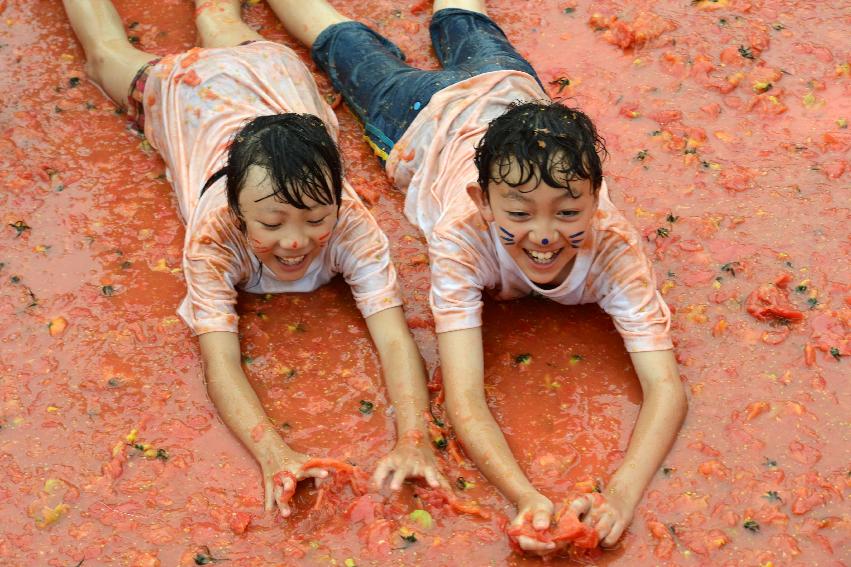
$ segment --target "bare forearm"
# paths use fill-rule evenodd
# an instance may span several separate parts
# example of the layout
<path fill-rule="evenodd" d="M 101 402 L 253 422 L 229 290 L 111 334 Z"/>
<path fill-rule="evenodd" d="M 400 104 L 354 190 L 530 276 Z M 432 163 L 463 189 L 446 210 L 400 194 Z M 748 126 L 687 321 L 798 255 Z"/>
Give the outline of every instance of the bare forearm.
<path fill-rule="evenodd" d="M 382 363 L 385 369 L 386 384 L 390 400 L 395 410 L 395 417 L 398 436 L 402 438 L 406 433 L 416 430 L 426 432 L 425 414 L 428 408 L 428 395 L 425 380 L 425 376 L 419 354 L 414 344 L 411 340 L 410 344 L 396 352 L 387 363 Z"/>
<path fill-rule="evenodd" d="M 264 456 L 275 454 L 279 456 L 288 449 L 270 423 L 259 399 L 247 379 L 240 365 L 240 354 L 238 342 L 231 341 L 229 336 L 227 343 L 213 342 L 216 338 L 203 335 L 201 340 L 208 394 L 222 419 L 231 431 L 259 461 Z"/>
<path fill-rule="evenodd" d="M 673 355 L 669 353 L 662 364 L 643 367 L 635 365 L 644 389 L 644 400 L 623 463 L 611 479 L 607 490 L 618 495 L 633 507 L 641 500 L 642 494 L 664 460 L 675 440 L 687 410 L 687 403 L 684 391 L 673 361 Z"/>
<path fill-rule="evenodd" d="M 426 378 L 422 359 L 408 328 L 401 308 L 393 308 L 378 313 L 367 319 L 367 324 L 377 348 L 390 401 L 394 408 L 398 439 L 401 439 L 411 431 L 427 432 L 424 415 L 428 408 L 428 395 L 426 385 Z"/>
<path fill-rule="evenodd" d="M 447 405 L 450 419 L 463 444 L 465 451 L 488 480 L 513 502 L 518 503 L 523 496 L 537 491 L 531 484 L 518 464 L 500 428 L 487 406 L 483 391 L 479 399 L 473 400 L 476 395 L 471 393 L 464 401 L 447 396 Z"/>
<path fill-rule="evenodd" d="M 268 434 L 272 429 L 265 412 L 258 397 L 251 387 L 244 375 L 236 377 L 233 372 L 212 371 L 208 369 L 206 373 L 208 393 L 223 421 L 234 434 L 256 457 L 258 453 L 270 439 Z"/>
<path fill-rule="evenodd" d="M 511 500 L 516 503 L 528 494 L 537 492 L 519 467 L 499 427 L 488 408 L 484 395 L 483 358 L 480 328 L 443 333 L 438 336 L 443 370 L 447 407 L 450 419 L 464 446 L 465 450 L 485 476 Z"/>

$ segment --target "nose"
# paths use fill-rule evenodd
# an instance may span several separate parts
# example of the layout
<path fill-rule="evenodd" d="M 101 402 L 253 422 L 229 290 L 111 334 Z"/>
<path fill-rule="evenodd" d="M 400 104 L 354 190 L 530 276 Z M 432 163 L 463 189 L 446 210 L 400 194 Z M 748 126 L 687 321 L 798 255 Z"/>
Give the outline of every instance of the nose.
<path fill-rule="evenodd" d="M 296 251 L 303 247 L 306 241 L 304 234 L 296 230 L 284 231 L 279 240 L 279 245 L 282 249 L 290 251 Z"/>
<path fill-rule="evenodd" d="M 543 246 L 547 246 L 557 241 L 558 239 L 558 232 L 551 227 L 548 223 L 541 223 L 533 229 L 529 236 L 533 243 Z"/>

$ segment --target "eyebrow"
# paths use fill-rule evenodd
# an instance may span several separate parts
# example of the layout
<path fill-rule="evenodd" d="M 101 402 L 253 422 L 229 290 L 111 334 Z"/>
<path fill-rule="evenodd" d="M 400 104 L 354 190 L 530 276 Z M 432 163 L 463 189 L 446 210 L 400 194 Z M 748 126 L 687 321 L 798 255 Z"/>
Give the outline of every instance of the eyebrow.
<path fill-rule="evenodd" d="M 277 205 L 285 206 L 286 205 L 295 206 L 290 203 L 276 199 L 275 202 L 277 204 L 272 205 L 268 210 L 276 213 L 281 212 L 285 211 Z M 317 203 L 312 206 L 307 206 L 305 202 L 305 208 L 301 209 L 307 211 L 312 211 L 324 206 L 331 206 L 320 203 Z M 254 201 L 255 203 L 259 203 L 265 200 L 270 197 L 275 196 L 275 194 L 272 194 Z"/>
<path fill-rule="evenodd" d="M 528 203 L 532 201 L 530 198 L 526 197 L 519 192 L 515 190 L 511 190 L 502 196 L 506 199 L 513 200 Z"/>

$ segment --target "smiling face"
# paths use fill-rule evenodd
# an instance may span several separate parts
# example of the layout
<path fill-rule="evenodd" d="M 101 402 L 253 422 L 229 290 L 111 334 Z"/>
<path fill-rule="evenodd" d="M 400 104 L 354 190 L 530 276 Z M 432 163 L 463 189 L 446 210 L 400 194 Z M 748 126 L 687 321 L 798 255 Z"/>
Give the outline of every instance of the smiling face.
<path fill-rule="evenodd" d="M 579 248 L 587 237 L 589 228 L 597 208 L 597 198 L 588 179 L 569 180 L 569 189 L 553 187 L 533 177 L 528 182 L 514 187 L 505 182 L 491 182 L 486 195 L 477 183 L 468 186 L 468 192 L 486 221 L 493 224 L 505 249 L 525 275 L 534 283 L 541 286 L 557 286 L 567 278 Z"/>
<path fill-rule="evenodd" d="M 239 204 L 248 242 L 258 259 L 281 281 L 294 281 L 303 277 L 311 263 L 327 244 L 337 220 L 338 204 L 323 205 L 307 197 L 303 199 L 307 209 L 301 209 L 283 202 L 273 194 L 274 188 L 267 172 L 264 168 L 255 165 L 250 167 L 239 195 Z"/>
<path fill-rule="evenodd" d="M 483 218 L 492 224 L 504 247 L 523 273 L 536 285 L 552 287 L 563 283 L 569 274 L 578 251 L 590 236 L 588 232 L 598 206 L 597 191 L 602 185 L 602 159 L 606 154 L 605 146 L 590 118 L 582 112 L 557 102 L 540 100 L 511 103 L 505 112 L 490 122 L 483 136 L 476 145 L 474 161 L 478 173 L 477 182 L 467 186 L 468 193 L 477 206 Z"/>

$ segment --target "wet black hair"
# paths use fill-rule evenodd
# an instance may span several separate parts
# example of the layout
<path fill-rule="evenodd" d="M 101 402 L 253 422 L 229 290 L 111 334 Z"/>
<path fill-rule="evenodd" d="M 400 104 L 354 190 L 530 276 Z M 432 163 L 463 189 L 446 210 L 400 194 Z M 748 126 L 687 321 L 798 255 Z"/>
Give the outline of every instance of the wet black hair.
<path fill-rule="evenodd" d="M 300 209 L 308 209 L 305 197 L 323 205 L 340 204 L 342 188 L 342 164 L 339 151 L 322 121 L 316 116 L 308 114 L 287 113 L 257 117 L 246 123 L 231 141 L 226 165 L 207 181 L 204 191 L 222 176 L 226 177 L 227 200 L 231 211 L 238 218 L 243 229 L 239 197 L 250 167 L 255 165 L 265 168 L 271 180 L 273 191 L 269 196 Z"/>
<path fill-rule="evenodd" d="M 599 136 L 591 119 L 582 112 L 554 101 L 543 100 L 539 101 L 520 101 L 512 103 L 504 113 L 490 122 L 484 135 L 477 145 L 474 159 L 478 170 L 478 182 L 487 196 L 489 182 L 504 182 L 513 187 L 522 185 L 535 178 L 535 188 L 543 181 L 550 186 L 566 189 L 573 198 L 580 197 L 568 184 L 571 179 L 590 179 L 594 195 L 602 184 L 602 169 L 601 156 L 607 155 L 603 139 Z M 519 171 L 512 175 L 512 170 L 519 167 Z"/>

